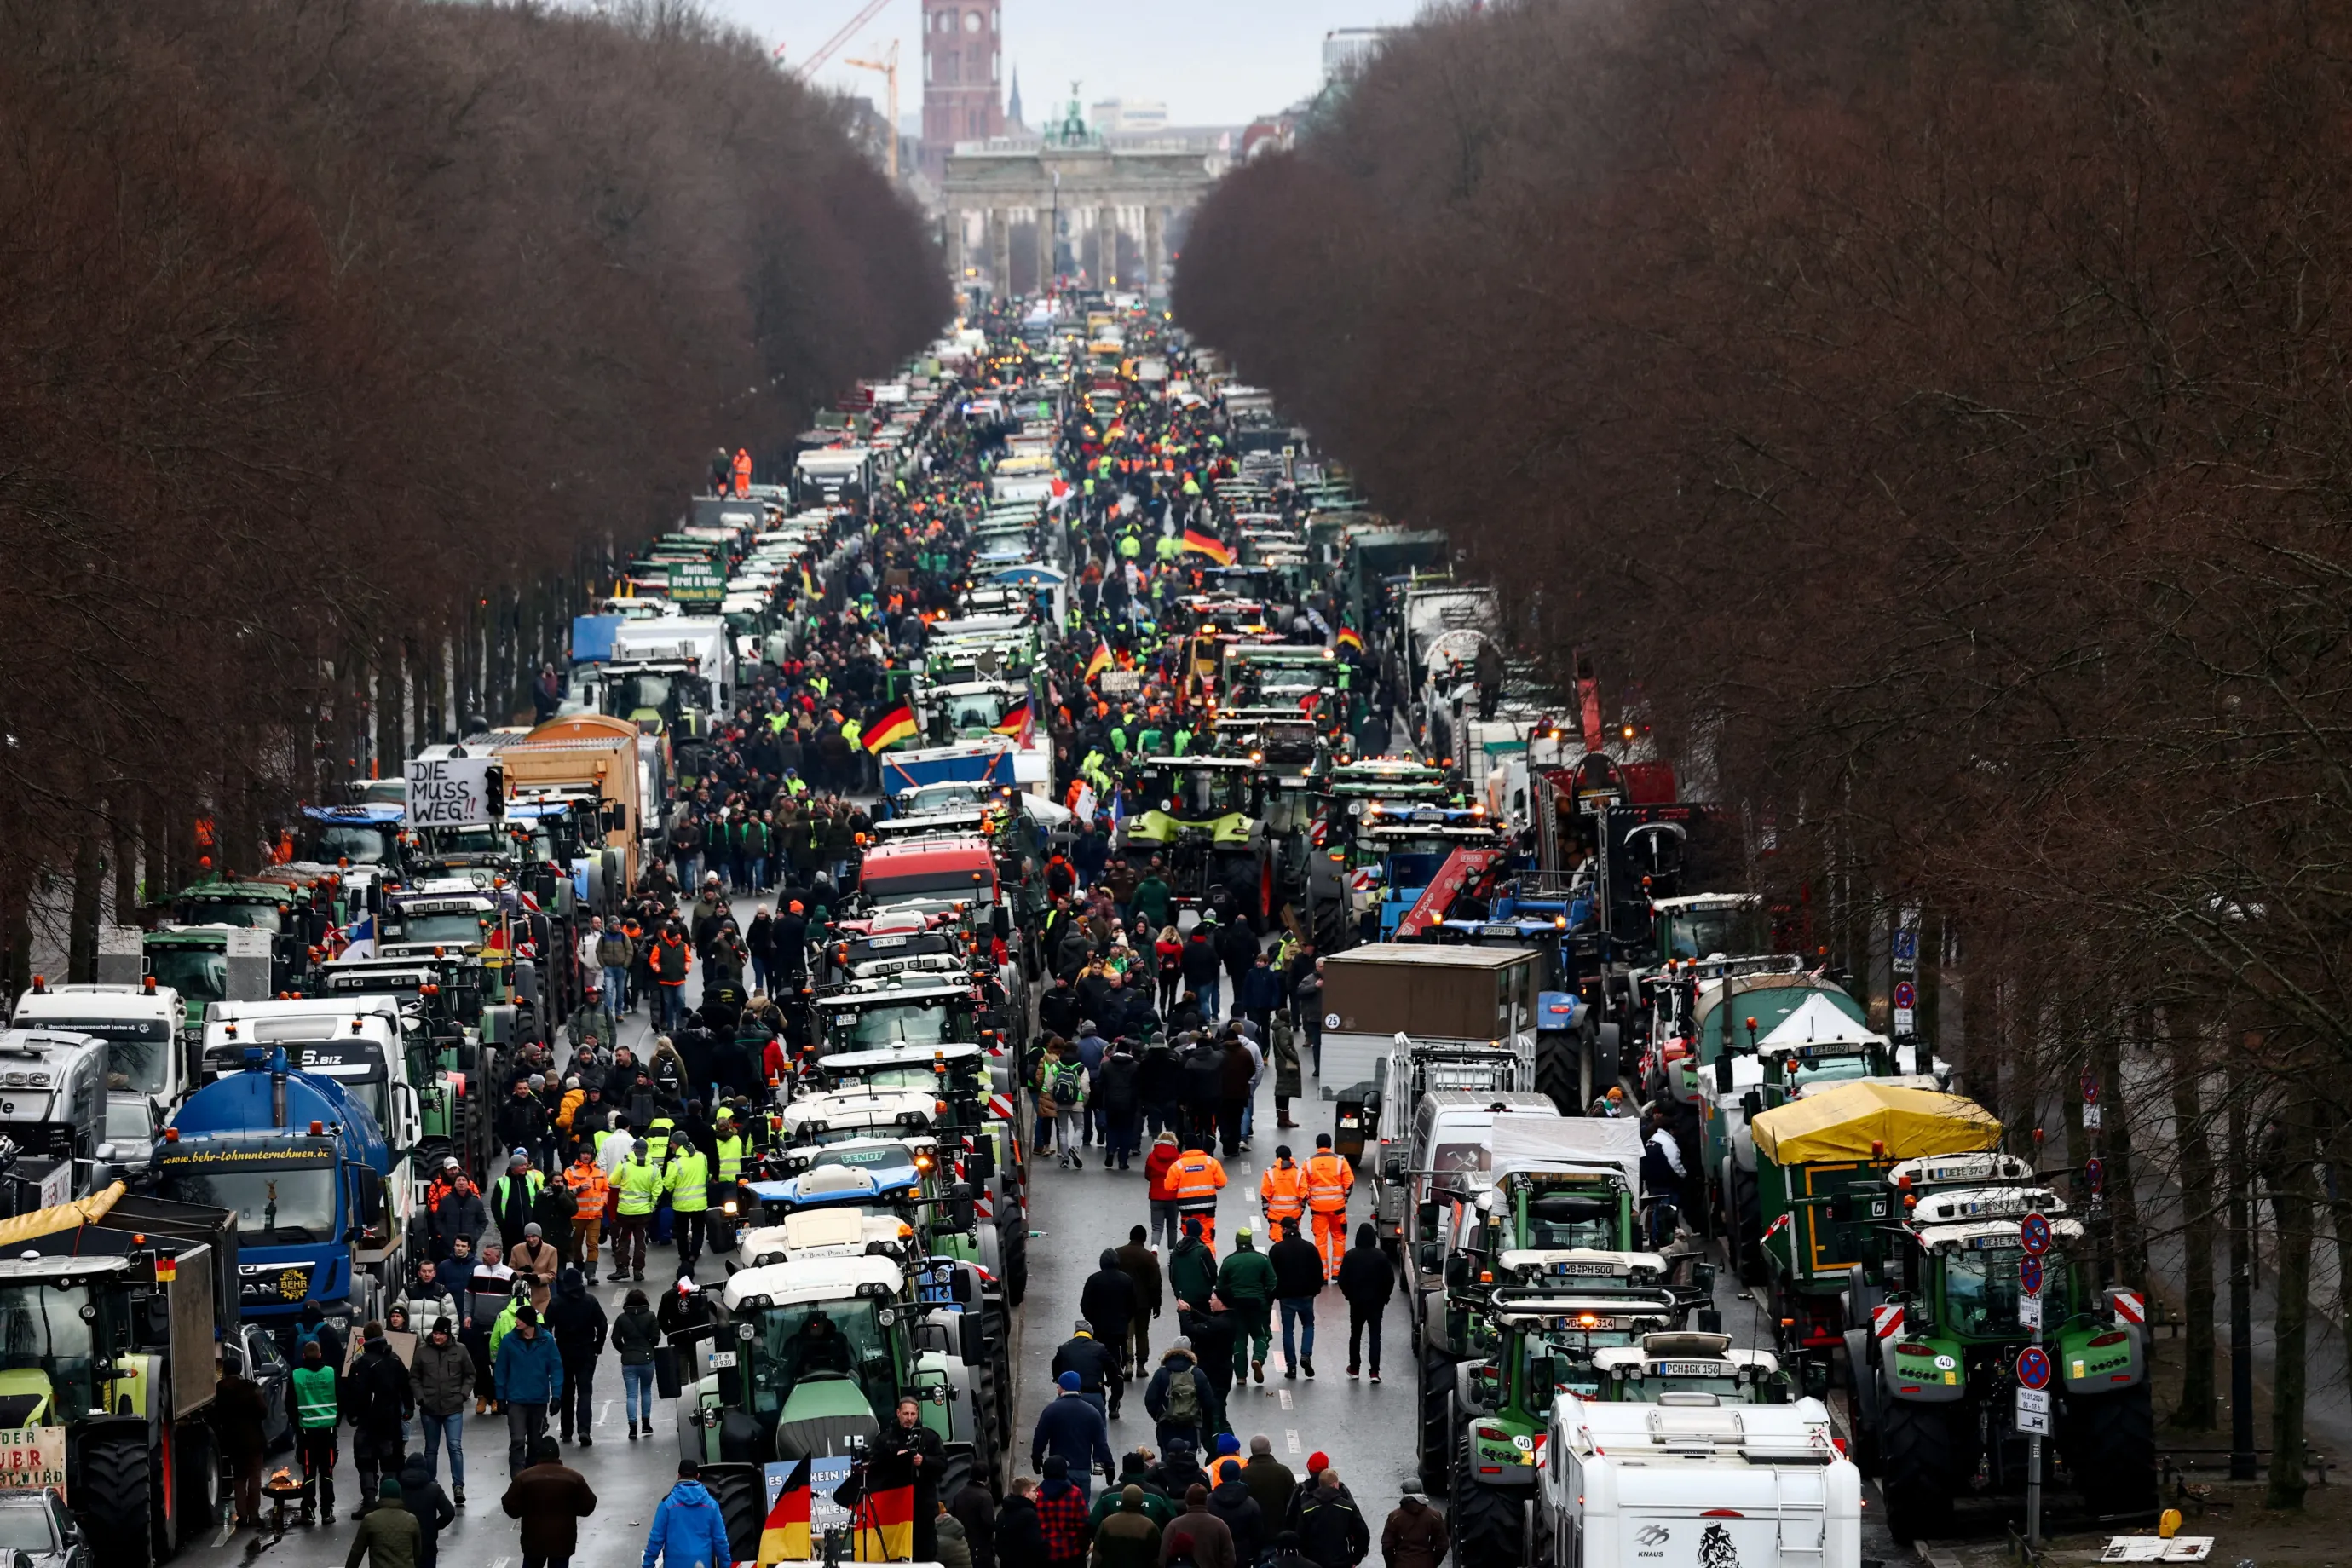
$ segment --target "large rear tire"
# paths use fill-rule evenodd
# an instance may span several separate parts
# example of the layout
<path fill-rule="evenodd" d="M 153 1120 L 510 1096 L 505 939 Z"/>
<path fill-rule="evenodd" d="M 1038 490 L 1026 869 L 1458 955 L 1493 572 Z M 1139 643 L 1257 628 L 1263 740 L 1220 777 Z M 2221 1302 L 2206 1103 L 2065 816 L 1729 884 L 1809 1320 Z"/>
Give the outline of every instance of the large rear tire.
<path fill-rule="evenodd" d="M 1027 1251 L 1028 1230 L 1025 1215 L 1016 1215 L 1008 1234 L 1003 1237 L 1005 1268 L 1004 1295 L 1008 1307 L 1018 1308 L 1024 1302 L 1028 1274 Z"/>
<path fill-rule="evenodd" d="M 2145 1382 L 2120 1393 L 2068 1399 L 2063 1436 L 2068 1468 L 2087 1509 L 2095 1515 L 2108 1516 L 2150 1512 L 2159 1504 L 2151 1386 Z"/>
<path fill-rule="evenodd" d="M 174 1460 L 179 1471 L 175 1524 L 177 1551 L 208 1544 L 208 1537 L 220 1521 L 225 1488 L 222 1466 L 210 1429 L 199 1420 L 181 1424 L 174 1433 Z"/>
<path fill-rule="evenodd" d="M 764 1470 L 761 1466 L 739 1463 L 714 1463 L 702 1465 L 699 1479 L 719 1505 L 731 1552 L 738 1562 L 756 1562 L 766 1514 Z"/>
<path fill-rule="evenodd" d="M 1424 1349 L 1420 1357 L 1420 1406 L 1419 1462 L 1423 1487 L 1434 1493 L 1445 1486 L 1447 1464 L 1451 1458 L 1451 1406 L 1454 1396 L 1455 1378 L 1453 1361 L 1440 1352 Z"/>
<path fill-rule="evenodd" d="M 1456 1563 L 1486 1565 L 1525 1561 L 1526 1504 L 1517 1494 L 1478 1484 L 1469 1433 L 1465 1430 L 1454 1452 L 1447 1521 Z"/>
<path fill-rule="evenodd" d="M 1582 1079 L 1590 1075 L 1585 1064 L 1589 1061 L 1580 1037 L 1557 1032 L 1538 1035 L 1535 1084 L 1537 1090 L 1551 1099 L 1563 1117 L 1583 1116 L 1591 1100 L 1583 1093 Z"/>
<path fill-rule="evenodd" d="M 1907 1545 L 1923 1536 L 1937 1535 L 1948 1528 L 1955 1492 L 1966 1484 L 1969 1477 L 1961 1474 L 1958 1419 L 1969 1414 L 1966 1405 L 1927 1405 L 1885 1398 L 1882 1393 L 1879 1404 L 1879 1453 L 1890 1532 L 1897 1542 Z"/>
<path fill-rule="evenodd" d="M 151 1482 L 155 1466 L 142 1438 L 112 1437 L 90 1441 L 83 1449 L 81 1479 L 74 1500 L 90 1543 L 92 1561 L 112 1568 L 152 1568 L 158 1560 L 156 1532 L 152 1522 L 157 1500 Z"/>

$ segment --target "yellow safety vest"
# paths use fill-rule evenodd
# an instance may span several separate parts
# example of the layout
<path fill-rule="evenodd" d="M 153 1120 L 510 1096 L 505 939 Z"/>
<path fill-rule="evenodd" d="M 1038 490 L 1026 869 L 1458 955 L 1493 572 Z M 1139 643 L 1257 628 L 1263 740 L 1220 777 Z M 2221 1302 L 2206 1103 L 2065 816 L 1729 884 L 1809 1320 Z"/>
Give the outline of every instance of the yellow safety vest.
<path fill-rule="evenodd" d="M 688 1144 L 682 1152 L 670 1161 L 665 1184 L 670 1194 L 673 1210 L 679 1213 L 701 1212 L 709 1206 L 709 1165 L 707 1158 L 699 1149 Z"/>
<path fill-rule="evenodd" d="M 653 1212 L 665 1184 L 660 1168 L 634 1157 L 629 1163 L 622 1166 L 613 1184 L 617 1193 L 616 1214 L 625 1216 L 644 1216 Z"/>
<path fill-rule="evenodd" d="M 733 1184 L 739 1181 L 741 1173 L 743 1157 L 747 1147 L 746 1141 L 738 1134 L 718 1137 L 715 1143 L 718 1154 L 718 1176 L 721 1183 Z"/>

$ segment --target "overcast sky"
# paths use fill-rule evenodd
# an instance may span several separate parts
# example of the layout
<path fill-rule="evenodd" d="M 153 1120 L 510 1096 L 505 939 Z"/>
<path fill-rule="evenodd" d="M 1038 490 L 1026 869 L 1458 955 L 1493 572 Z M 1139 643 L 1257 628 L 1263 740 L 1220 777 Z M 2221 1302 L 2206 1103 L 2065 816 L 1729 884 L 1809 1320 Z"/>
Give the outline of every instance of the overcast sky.
<path fill-rule="evenodd" d="M 1412 19 L 1422 0 L 1003 0 L 1004 54 L 1008 76 L 1017 67 L 1026 118 L 1033 126 L 1066 105 L 1075 79 L 1084 103 L 1112 97 L 1162 100 L 1176 124 L 1239 124 L 1294 102 L 1318 87 L 1322 37 L 1333 28 L 1395 24 Z M 811 53 L 857 13 L 864 0 L 707 0 L 708 4 L 795 60 Z M 916 114 L 920 101 L 919 0 L 890 0 L 886 9 L 840 52 L 873 58 L 895 37 L 900 42 L 900 114 Z M 885 98 L 879 75 L 841 66 L 838 56 L 817 78 L 826 86 L 861 92 L 879 107 Z"/>

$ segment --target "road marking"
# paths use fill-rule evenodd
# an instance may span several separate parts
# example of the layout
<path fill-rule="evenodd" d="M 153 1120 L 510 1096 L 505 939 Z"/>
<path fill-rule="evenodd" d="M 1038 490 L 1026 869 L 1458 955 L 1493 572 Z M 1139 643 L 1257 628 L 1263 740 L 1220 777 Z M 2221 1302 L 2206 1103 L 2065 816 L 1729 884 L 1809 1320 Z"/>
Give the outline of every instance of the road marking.
<path fill-rule="evenodd" d="M 608 1425 L 609 1413 L 614 1402 L 608 1399 L 598 1403 L 594 1425 L 599 1427 Z"/>
<path fill-rule="evenodd" d="M 1281 1408 L 1286 1412 L 1293 1408 L 1292 1397 L 1290 1392 L 1286 1390 L 1276 1390 Z"/>
<path fill-rule="evenodd" d="M 1286 1438 L 1288 1451 L 1294 1455 L 1303 1452 L 1299 1436 L 1297 1429 L 1286 1429 Z M 493 1568 L 504 1568 L 504 1564 L 493 1564 Z"/>
<path fill-rule="evenodd" d="M 510 1557 L 500 1556 L 490 1561 L 489 1568 L 509 1568 L 509 1564 L 514 1560 Z"/>

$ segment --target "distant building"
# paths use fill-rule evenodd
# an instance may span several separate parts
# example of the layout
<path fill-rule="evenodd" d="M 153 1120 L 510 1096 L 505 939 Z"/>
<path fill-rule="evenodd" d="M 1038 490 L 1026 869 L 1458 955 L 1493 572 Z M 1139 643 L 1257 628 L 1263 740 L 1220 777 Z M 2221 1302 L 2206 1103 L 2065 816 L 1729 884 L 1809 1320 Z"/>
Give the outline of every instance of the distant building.
<path fill-rule="evenodd" d="M 1002 101 L 1001 0 L 922 0 L 922 169 L 936 180 L 948 153 L 959 142 L 984 141 L 1005 134 L 1006 120 Z"/>
<path fill-rule="evenodd" d="M 1025 129 L 1025 124 L 1016 65 L 1012 73 L 1009 99 L 1006 110 L 1006 120 L 1008 130 L 1015 133 Z"/>
<path fill-rule="evenodd" d="M 1353 77 L 1377 54 L 1394 29 L 1383 27 L 1337 28 L 1326 34 L 1322 47 L 1322 79 L 1325 86 Z"/>
<path fill-rule="evenodd" d="M 1164 131 L 1168 125 L 1168 110 L 1165 103 L 1158 100 L 1108 99 L 1097 101 L 1090 106 L 1094 130 L 1104 135 L 1148 133 Z"/>

